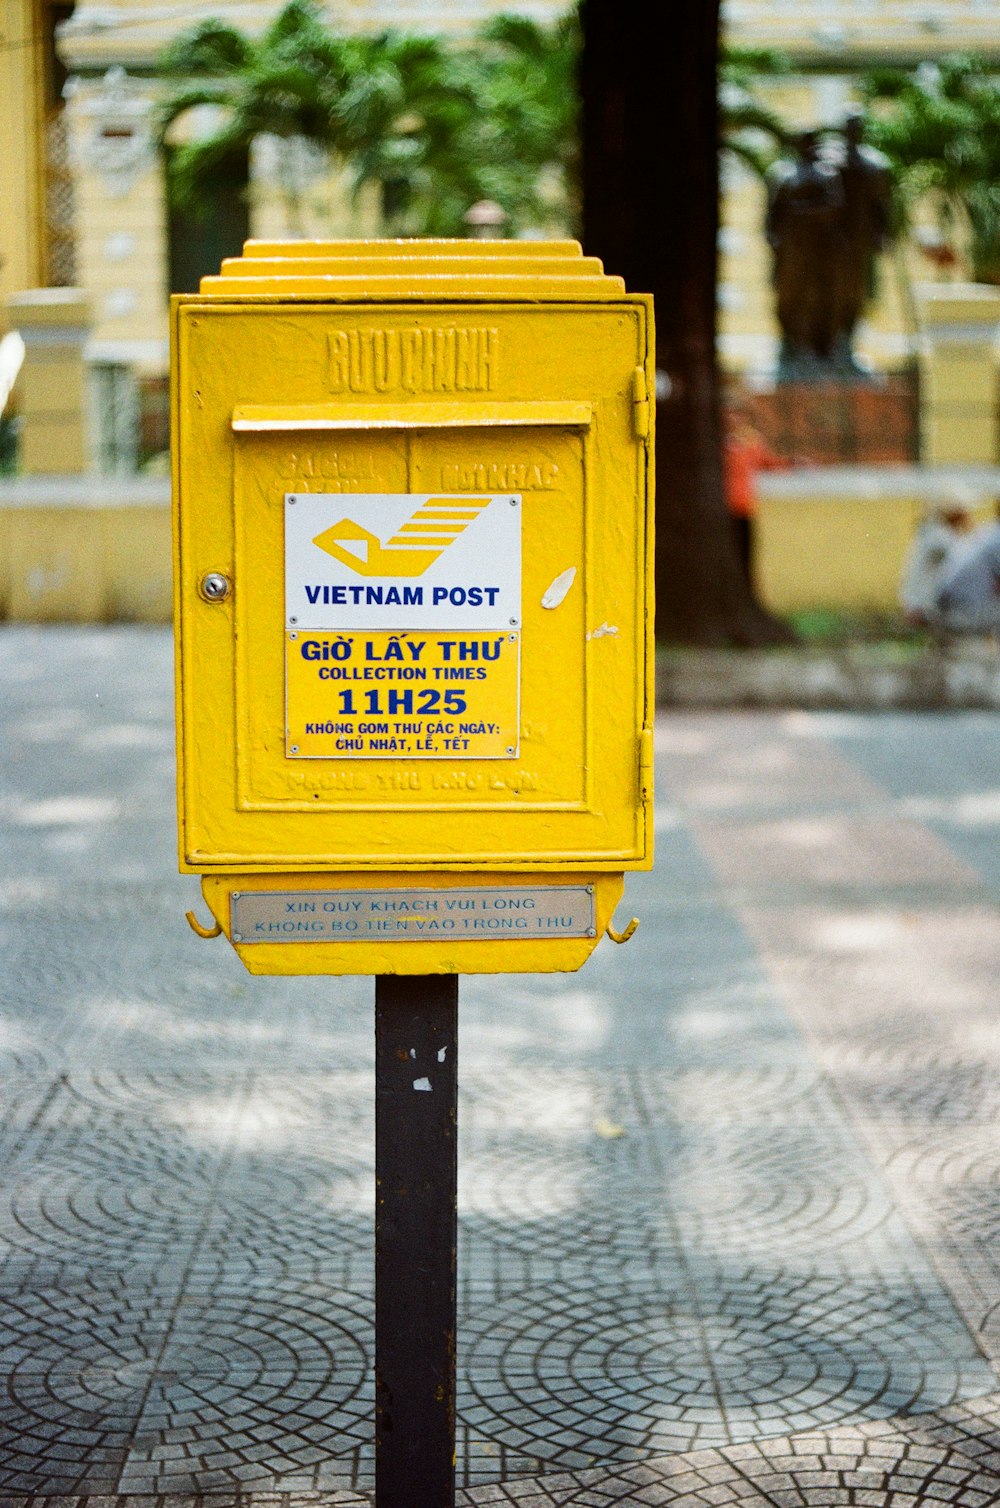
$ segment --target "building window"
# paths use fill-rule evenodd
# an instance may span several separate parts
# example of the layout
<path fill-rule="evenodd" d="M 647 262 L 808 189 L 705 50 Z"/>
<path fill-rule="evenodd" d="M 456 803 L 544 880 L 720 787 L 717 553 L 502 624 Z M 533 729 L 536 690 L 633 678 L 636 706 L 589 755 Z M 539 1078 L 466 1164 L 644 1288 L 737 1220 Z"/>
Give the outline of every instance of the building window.
<path fill-rule="evenodd" d="M 58 26 L 70 18 L 74 8 L 72 3 L 44 3 L 39 17 L 42 48 L 43 104 L 45 124 L 43 198 L 44 211 L 43 246 L 45 281 L 49 286 L 74 286 L 76 277 L 74 195 L 63 94 L 67 73 L 57 51 L 56 34 Z"/>

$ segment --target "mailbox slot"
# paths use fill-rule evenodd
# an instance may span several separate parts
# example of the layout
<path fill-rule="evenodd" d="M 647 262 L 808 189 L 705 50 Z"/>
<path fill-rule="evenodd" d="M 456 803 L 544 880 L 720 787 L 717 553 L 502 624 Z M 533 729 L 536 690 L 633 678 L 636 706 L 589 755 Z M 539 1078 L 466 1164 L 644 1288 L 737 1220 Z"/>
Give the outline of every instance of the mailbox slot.
<path fill-rule="evenodd" d="M 389 411 L 385 406 L 369 407 L 358 405 L 309 405 L 268 408 L 252 406 L 239 407 L 233 413 L 232 428 L 235 433 L 278 433 L 304 431 L 412 430 L 422 428 L 466 429 L 470 427 L 468 405 L 437 403 L 411 403 L 402 411 Z M 589 428 L 593 405 L 583 402 L 536 402 L 520 404 L 476 405 L 474 424 L 476 428 L 553 426 Z"/>

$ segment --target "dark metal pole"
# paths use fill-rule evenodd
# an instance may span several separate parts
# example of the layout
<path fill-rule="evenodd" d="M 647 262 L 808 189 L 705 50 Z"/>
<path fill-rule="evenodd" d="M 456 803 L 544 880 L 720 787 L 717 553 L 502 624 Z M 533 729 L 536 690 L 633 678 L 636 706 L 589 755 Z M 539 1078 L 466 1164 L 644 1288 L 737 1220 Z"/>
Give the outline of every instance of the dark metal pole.
<path fill-rule="evenodd" d="M 455 1389 L 457 1178 L 457 976 L 379 976 L 376 981 L 376 1253 L 375 1264 L 376 1438 L 376 1508 L 453 1508 L 455 1484 Z"/>

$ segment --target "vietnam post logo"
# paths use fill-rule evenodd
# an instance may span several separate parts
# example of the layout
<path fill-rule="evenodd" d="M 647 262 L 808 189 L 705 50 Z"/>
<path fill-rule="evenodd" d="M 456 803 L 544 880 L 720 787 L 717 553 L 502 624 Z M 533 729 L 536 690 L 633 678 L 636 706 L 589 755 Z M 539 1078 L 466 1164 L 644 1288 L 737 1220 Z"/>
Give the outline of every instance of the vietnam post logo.
<path fill-rule="evenodd" d="M 312 542 L 358 575 L 368 577 L 414 577 L 422 575 L 489 505 L 492 499 L 488 498 L 430 498 L 418 507 L 405 524 L 385 542 L 368 529 L 347 517 L 315 536 Z"/>

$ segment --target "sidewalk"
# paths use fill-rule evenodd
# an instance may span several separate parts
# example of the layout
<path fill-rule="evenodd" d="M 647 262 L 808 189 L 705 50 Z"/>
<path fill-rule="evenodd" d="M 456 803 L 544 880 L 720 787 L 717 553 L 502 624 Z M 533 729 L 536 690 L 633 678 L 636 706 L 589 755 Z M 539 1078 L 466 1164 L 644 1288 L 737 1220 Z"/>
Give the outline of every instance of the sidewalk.
<path fill-rule="evenodd" d="M 944 648 L 892 640 L 848 643 L 831 647 L 801 645 L 788 648 L 711 650 L 659 647 L 657 655 L 657 705 L 684 708 L 775 708 L 866 711 L 905 710 L 942 711 L 960 709 L 1000 710 L 1000 648 L 991 637 L 956 637 Z"/>
<path fill-rule="evenodd" d="M 579 976 L 472 978 L 461 984 L 459 1471 L 462 1504 L 582 1505 L 986 1505 L 1000 1502 L 1000 1028 L 996 1012 L 1000 934 L 1000 719 L 994 716 L 767 712 L 666 712 L 658 722 L 658 863 L 653 875 L 632 877 L 618 918 L 639 914 L 643 926 L 624 949 L 605 942 Z M 0 695 L 8 754 L 2 773 L 0 1100 L 0 1373 L 0 1508 L 48 1503 L 154 1508 L 359 1504 L 371 1502 L 372 988 L 367 980 L 251 980 L 223 941 L 199 941 L 182 919 L 198 888 L 174 873 L 170 639 L 160 629 L 10 629 L 0 634 Z"/>

